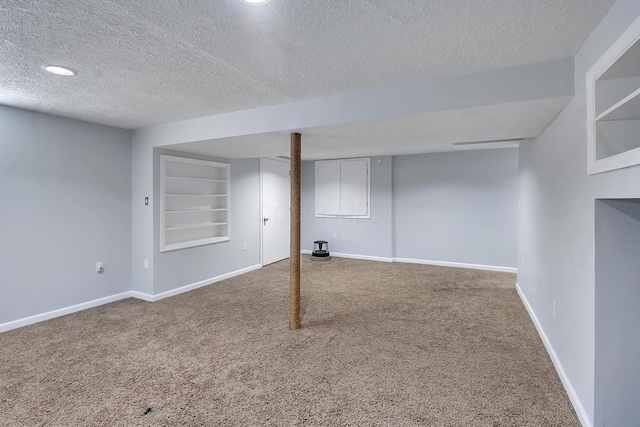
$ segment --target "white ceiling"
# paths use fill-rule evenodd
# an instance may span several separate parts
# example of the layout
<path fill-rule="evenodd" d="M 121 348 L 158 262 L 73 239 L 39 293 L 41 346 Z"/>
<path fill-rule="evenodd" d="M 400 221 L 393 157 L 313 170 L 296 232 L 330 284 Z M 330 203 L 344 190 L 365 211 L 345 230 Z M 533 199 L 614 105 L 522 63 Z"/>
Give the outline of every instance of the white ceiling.
<path fill-rule="evenodd" d="M 311 160 L 349 157 L 399 155 L 451 151 L 457 147 L 452 144 L 462 144 L 456 148 L 464 151 L 481 147 L 463 143 L 505 141 L 499 144 L 487 144 L 482 147 L 490 148 L 511 147 L 515 145 L 512 139 L 523 139 L 537 136 L 566 104 L 567 99 L 531 101 L 461 109 L 424 114 L 404 116 L 381 120 L 305 128 L 303 136 L 303 160 Z M 163 148 L 227 158 L 289 157 L 289 132 L 271 132 L 266 133 L 185 143 L 163 146 Z"/>
<path fill-rule="evenodd" d="M 150 125 L 391 85 L 423 81 L 437 77 L 469 73 L 574 56 L 588 34 L 610 8 L 614 0 L 275 0 L 261 6 L 250 6 L 238 0 L 3 0 L 0 4 L 0 104 L 44 112 L 135 130 Z M 548 122 L 547 107 L 522 106 L 523 115 L 507 123 L 522 123 L 511 132 L 497 131 L 502 115 L 493 110 L 455 111 L 438 116 L 400 118 L 379 123 L 341 125 L 325 129 L 306 129 L 305 138 L 323 138 L 325 144 L 339 144 L 341 149 L 361 153 L 363 143 L 378 153 L 395 154 L 375 145 L 390 133 L 409 142 L 398 150 L 413 153 L 427 139 L 433 152 L 442 141 L 457 141 L 512 138 L 541 131 Z M 64 65 L 78 72 L 76 77 L 63 78 L 45 73 L 41 67 L 46 64 Z M 460 129 L 453 121 L 461 117 L 479 122 Z M 371 129 L 383 129 L 380 139 Z M 435 129 L 426 125 L 436 119 Z"/>

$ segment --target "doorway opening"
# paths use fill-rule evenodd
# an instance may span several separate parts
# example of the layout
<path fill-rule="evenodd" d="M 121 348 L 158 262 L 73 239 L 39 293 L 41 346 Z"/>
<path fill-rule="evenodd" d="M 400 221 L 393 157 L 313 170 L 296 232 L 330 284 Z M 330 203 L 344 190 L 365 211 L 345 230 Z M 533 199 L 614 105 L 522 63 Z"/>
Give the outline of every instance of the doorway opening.
<path fill-rule="evenodd" d="M 636 403 L 640 392 L 640 335 L 637 328 L 640 323 L 640 248 L 640 199 L 601 199 L 595 201 L 595 409 L 595 425 L 635 425 L 640 417 L 640 407 Z"/>

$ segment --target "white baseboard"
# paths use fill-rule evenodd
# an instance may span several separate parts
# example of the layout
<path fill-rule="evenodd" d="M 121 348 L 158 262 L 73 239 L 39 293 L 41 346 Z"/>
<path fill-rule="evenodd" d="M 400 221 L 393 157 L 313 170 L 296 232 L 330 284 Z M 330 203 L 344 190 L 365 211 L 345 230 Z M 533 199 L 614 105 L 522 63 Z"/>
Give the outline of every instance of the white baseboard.
<path fill-rule="evenodd" d="M 252 266 L 201 281 L 168 291 L 158 294 L 152 295 L 136 291 L 131 292 L 132 296 L 149 302 L 153 302 L 189 291 L 233 277 L 258 269 L 262 267 L 259 263 Z"/>
<path fill-rule="evenodd" d="M 365 260 L 377 261 L 382 262 L 393 262 L 393 259 L 391 258 L 373 256 L 361 255 L 351 254 L 331 252 L 331 256 L 346 258 Z"/>
<path fill-rule="evenodd" d="M 87 309 L 92 308 L 109 303 L 132 297 L 131 292 L 125 292 L 113 295 L 66 307 L 31 316 L 16 320 L 0 324 L 0 333 L 25 326 L 62 316 Z"/>
<path fill-rule="evenodd" d="M 239 275 L 261 268 L 260 264 L 249 267 L 215 277 L 155 295 L 148 294 L 136 291 L 129 291 L 114 295 L 59 309 L 0 324 L 0 333 L 21 327 L 62 316 L 127 298 L 136 298 L 150 302 L 154 302 L 172 296 L 192 290 Z"/>
<path fill-rule="evenodd" d="M 511 267 L 496 266 L 465 263 L 438 261 L 427 260 L 406 258 L 393 258 L 393 262 L 413 263 L 430 265 L 472 269 L 492 271 L 502 272 L 517 273 L 517 268 Z"/>
<path fill-rule="evenodd" d="M 149 302 L 155 302 L 154 295 L 153 295 L 137 291 L 131 291 L 129 292 L 131 296 L 131 297 Z"/>
<path fill-rule="evenodd" d="M 385 262 L 393 262 L 393 258 L 382 257 L 363 255 L 350 254 L 344 253 L 330 252 L 331 257 L 338 257 L 356 259 L 376 261 Z M 301 250 L 301 254 L 310 254 L 313 252 L 310 250 Z"/>
<path fill-rule="evenodd" d="M 536 328 L 555 367 L 557 372 L 575 410 L 583 427 L 592 427 L 592 424 L 586 412 L 586 411 L 565 372 L 561 363 L 556 354 L 533 309 L 518 284 L 516 282 L 516 289 Z"/>
<path fill-rule="evenodd" d="M 343 253 L 331 252 L 331 256 L 356 259 L 368 260 L 386 262 L 396 262 L 422 264 L 460 268 L 465 268 L 482 270 L 502 272 L 517 273 L 517 268 L 513 267 L 509 267 L 486 265 L 463 263 L 439 261 L 405 258 L 392 258 L 361 255 Z M 312 250 L 301 250 L 301 254 L 311 254 Z"/>

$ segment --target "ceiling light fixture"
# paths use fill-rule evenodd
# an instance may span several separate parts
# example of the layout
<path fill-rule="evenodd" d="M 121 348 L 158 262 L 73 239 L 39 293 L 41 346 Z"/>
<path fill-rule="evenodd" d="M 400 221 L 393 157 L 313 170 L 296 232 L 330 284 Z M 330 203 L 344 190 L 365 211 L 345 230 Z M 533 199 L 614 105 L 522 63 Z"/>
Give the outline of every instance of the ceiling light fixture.
<path fill-rule="evenodd" d="M 50 65 L 51 66 L 45 66 L 43 67 L 47 72 L 58 75 L 65 76 L 73 76 L 77 73 L 67 68 L 63 67 Z"/>
<path fill-rule="evenodd" d="M 270 0 L 242 0 L 243 2 L 254 5 L 261 5 L 266 3 Z"/>

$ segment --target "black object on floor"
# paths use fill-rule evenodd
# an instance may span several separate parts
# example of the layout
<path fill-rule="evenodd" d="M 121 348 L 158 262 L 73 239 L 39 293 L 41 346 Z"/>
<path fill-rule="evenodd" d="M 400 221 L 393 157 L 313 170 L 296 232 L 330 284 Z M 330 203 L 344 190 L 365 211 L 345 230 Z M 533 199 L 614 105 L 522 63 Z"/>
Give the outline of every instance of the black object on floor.
<path fill-rule="evenodd" d="M 330 255 L 328 241 L 318 240 L 314 242 L 314 247 L 312 253 L 311 259 L 315 261 L 327 261 L 331 259 Z"/>

